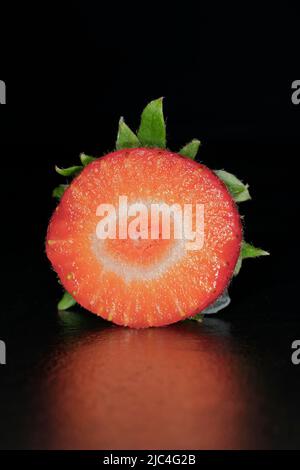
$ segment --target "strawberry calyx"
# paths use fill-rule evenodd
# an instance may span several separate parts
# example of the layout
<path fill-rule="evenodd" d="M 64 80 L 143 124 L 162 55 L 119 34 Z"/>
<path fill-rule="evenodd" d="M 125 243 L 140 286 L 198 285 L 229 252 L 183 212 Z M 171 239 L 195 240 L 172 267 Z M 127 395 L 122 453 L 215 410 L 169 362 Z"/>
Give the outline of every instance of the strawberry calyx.
<path fill-rule="evenodd" d="M 166 126 L 163 111 L 163 98 L 159 98 L 150 102 L 143 110 L 139 127 L 137 133 L 133 132 L 122 117 L 119 121 L 116 145 L 116 150 L 131 148 L 147 147 L 166 148 Z M 244 202 L 250 200 L 249 186 L 245 184 L 234 175 L 222 169 L 214 171 L 218 178 L 222 180 L 234 201 L 238 203 Z M 97 159 L 84 153 L 80 153 L 80 165 L 76 165 L 66 168 L 55 167 L 56 172 L 60 175 L 68 178 L 67 183 L 58 185 L 52 192 L 52 196 L 60 201 L 65 191 L 69 186 L 69 180 L 77 176 L 85 167 Z M 244 259 L 269 255 L 269 253 L 248 243 L 243 240 L 241 247 L 240 254 L 233 275 L 236 276 L 240 271 Z M 208 314 L 215 313 L 224 308 L 230 303 L 230 299 L 227 288 L 220 297 L 210 306 L 201 312 L 188 319 L 200 322 L 203 320 L 203 315 Z M 194 160 L 196 157 L 201 143 L 198 139 L 194 139 L 182 147 L 178 153 L 184 157 Z M 68 309 L 76 304 L 74 298 L 66 290 L 58 304 L 58 310 L 64 310 Z"/>

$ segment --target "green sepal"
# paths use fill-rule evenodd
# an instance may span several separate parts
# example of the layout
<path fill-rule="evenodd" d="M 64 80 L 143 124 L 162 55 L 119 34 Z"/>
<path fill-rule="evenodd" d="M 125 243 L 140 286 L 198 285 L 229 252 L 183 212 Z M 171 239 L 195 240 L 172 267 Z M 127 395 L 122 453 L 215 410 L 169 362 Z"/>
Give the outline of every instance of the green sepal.
<path fill-rule="evenodd" d="M 241 250 L 236 266 L 234 272 L 235 277 L 239 272 L 241 268 L 243 260 L 249 258 L 254 258 L 262 256 L 268 256 L 270 253 L 260 248 L 257 248 L 250 244 L 244 241 L 242 243 Z"/>
<path fill-rule="evenodd" d="M 71 307 L 75 305 L 76 303 L 75 299 L 74 299 L 66 290 L 61 299 L 58 303 L 57 306 L 58 310 L 66 310 Z"/>
<path fill-rule="evenodd" d="M 253 258 L 263 256 L 268 256 L 270 253 L 260 248 L 257 248 L 250 244 L 244 241 L 243 241 L 241 250 L 242 258 L 244 259 L 249 258 Z"/>
<path fill-rule="evenodd" d="M 242 258 L 241 254 L 240 254 L 235 267 L 233 275 L 236 276 L 238 275 L 242 266 Z"/>
<path fill-rule="evenodd" d="M 81 153 L 80 155 L 80 159 L 82 164 L 84 167 L 88 165 L 90 163 L 96 160 L 96 158 L 89 156 L 84 153 Z"/>
<path fill-rule="evenodd" d="M 195 321 L 199 323 L 202 323 L 204 319 L 204 315 L 201 313 L 196 314 L 195 316 L 191 317 L 190 316 L 187 320 Z"/>
<path fill-rule="evenodd" d="M 83 168 L 83 166 L 73 166 L 66 168 L 60 168 L 57 166 L 55 166 L 55 168 L 56 172 L 62 176 L 74 176 L 81 172 Z"/>
<path fill-rule="evenodd" d="M 139 129 L 137 133 L 138 138 L 142 146 L 153 147 L 166 148 L 166 128 L 163 113 L 163 98 L 159 98 L 150 102 L 144 109 L 141 116 L 141 121 Z"/>
<path fill-rule="evenodd" d="M 63 195 L 65 191 L 69 186 L 68 184 L 61 184 L 54 188 L 54 189 L 51 195 L 59 200 L 60 200 Z"/>
<path fill-rule="evenodd" d="M 243 202 L 251 199 L 248 188 L 248 185 L 246 185 L 235 176 L 232 174 L 223 170 L 215 170 L 216 175 L 223 181 L 235 202 Z"/>
<path fill-rule="evenodd" d="M 193 140 L 184 146 L 179 152 L 179 154 L 186 157 L 194 160 L 196 156 L 201 143 L 199 140 L 195 139 L 193 139 Z"/>
<path fill-rule="evenodd" d="M 141 144 L 138 138 L 134 132 L 128 127 L 123 118 L 122 116 L 119 121 L 119 124 L 116 145 L 116 149 L 119 150 L 127 148 L 134 148 L 141 147 Z"/>

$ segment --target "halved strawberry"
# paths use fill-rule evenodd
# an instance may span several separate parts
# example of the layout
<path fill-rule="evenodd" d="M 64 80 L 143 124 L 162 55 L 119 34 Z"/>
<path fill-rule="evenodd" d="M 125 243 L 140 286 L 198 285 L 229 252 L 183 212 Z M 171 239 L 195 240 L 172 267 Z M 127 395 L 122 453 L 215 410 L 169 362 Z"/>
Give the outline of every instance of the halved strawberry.
<path fill-rule="evenodd" d="M 204 166 L 189 159 L 162 149 L 137 148 L 117 151 L 95 161 L 86 167 L 67 189 L 50 222 L 47 237 L 47 254 L 65 289 L 70 292 L 79 304 L 91 311 L 120 325 L 127 325 L 136 328 L 165 325 L 196 314 L 214 301 L 225 289 L 232 275 L 239 255 L 242 236 L 242 227 L 236 206 L 226 187 L 214 173 Z M 204 244 L 201 250 L 187 250 L 183 240 L 171 239 L 146 240 L 118 239 L 98 240 L 95 233 L 99 218 L 96 214 L 97 207 L 104 202 L 118 207 L 119 195 L 128 195 L 128 203 L 141 202 L 148 203 L 161 202 L 168 204 L 204 204 Z"/>

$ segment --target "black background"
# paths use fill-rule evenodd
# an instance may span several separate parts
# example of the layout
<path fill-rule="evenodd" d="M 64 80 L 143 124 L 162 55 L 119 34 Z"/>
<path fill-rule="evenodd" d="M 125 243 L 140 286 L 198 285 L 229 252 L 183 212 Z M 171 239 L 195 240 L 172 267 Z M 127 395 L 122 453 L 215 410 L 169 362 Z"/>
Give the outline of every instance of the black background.
<path fill-rule="evenodd" d="M 61 179 L 53 170 L 54 163 L 63 166 L 77 163 L 80 151 L 99 157 L 114 148 L 118 119 L 122 114 L 131 128 L 137 128 L 140 112 L 148 101 L 163 95 L 169 147 L 175 151 L 192 138 L 199 138 L 203 144 L 197 159 L 212 168 L 224 168 L 250 184 L 252 200 L 241 205 L 241 213 L 245 215 L 245 239 L 271 252 L 271 257 L 247 261 L 231 288 L 232 304 L 219 316 L 231 326 L 235 343 L 246 346 L 262 368 L 269 405 L 268 413 L 267 444 L 257 442 L 255 447 L 286 448 L 300 447 L 297 426 L 299 419 L 300 366 L 291 365 L 291 342 L 300 337 L 298 289 L 299 237 L 298 233 L 299 203 L 300 107 L 291 103 L 291 83 L 299 77 L 299 52 L 296 42 L 300 16 L 291 8 L 272 7 L 269 11 L 242 5 L 238 8 L 200 3 L 193 8 L 174 6 L 166 14 L 153 4 L 121 7 L 116 4 L 113 13 L 93 3 L 78 2 L 66 9 L 51 6 L 19 7 L 7 13 L 7 23 L 1 31 L 1 77 L 7 83 L 7 105 L 0 108 L 0 118 L 2 270 L 3 289 L 0 318 L 0 337 L 9 344 L 8 365 L 0 368 L 0 412 L 7 427 L 0 429 L 0 448 L 30 447 L 29 417 L 34 411 L 34 404 L 29 405 L 25 383 L 43 355 L 45 346 L 57 334 L 56 303 L 61 293 L 44 255 L 44 237 L 48 221 L 55 204 L 51 197 L 51 190 Z"/>

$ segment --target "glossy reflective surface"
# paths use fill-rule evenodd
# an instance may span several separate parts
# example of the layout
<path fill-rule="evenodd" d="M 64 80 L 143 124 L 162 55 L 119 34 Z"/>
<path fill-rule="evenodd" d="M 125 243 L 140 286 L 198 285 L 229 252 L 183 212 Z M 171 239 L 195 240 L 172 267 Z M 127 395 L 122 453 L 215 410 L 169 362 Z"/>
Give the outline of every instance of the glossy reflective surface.
<path fill-rule="evenodd" d="M 290 364 L 290 350 L 281 349 L 287 354 L 278 364 L 278 341 L 276 345 L 276 356 L 272 362 L 272 350 L 267 349 L 272 345 L 265 335 L 266 327 L 253 341 L 251 328 L 239 330 L 226 321 L 215 317 L 206 318 L 203 324 L 186 322 L 169 327 L 137 331 L 113 326 L 84 313 L 76 312 L 61 312 L 51 319 L 46 331 L 42 332 L 39 327 L 28 328 L 18 340 L 18 354 L 14 357 L 12 341 L 8 353 L 8 364 L 1 368 L 0 410 L 1 418 L 0 442 L 2 448 L 87 449 L 157 449 L 261 448 L 299 446 L 296 427 L 299 411 L 293 408 L 293 396 L 299 392 L 298 368 Z M 288 389 L 288 380 L 294 384 Z"/>

